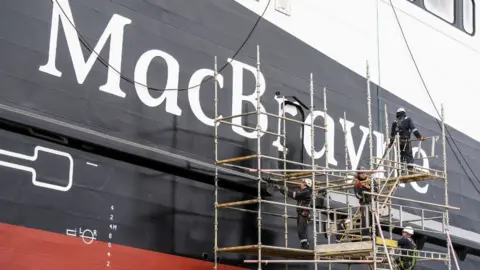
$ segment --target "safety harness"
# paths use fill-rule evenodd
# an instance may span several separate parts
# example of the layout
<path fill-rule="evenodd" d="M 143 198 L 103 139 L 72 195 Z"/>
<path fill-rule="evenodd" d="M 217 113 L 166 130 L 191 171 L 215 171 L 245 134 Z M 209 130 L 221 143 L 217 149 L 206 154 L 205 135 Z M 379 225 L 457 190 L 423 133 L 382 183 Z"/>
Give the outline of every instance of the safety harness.
<path fill-rule="evenodd" d="M 407 239 L 413 246 L 412 252 L 408 252 L 410 253 L 411 257 L 407 257 L 410 259 L 410 262 L 406 262 L 403 260 L 407 259 L 403 257 L 400 258 L 400 262 L 399 262 L 401 269 L 406 270 L 412 270 L 416 264 L 418 255 L 418 252 L 417 247 L 414 241 L 409 237 Z M 409 263 L 409 266 L 407 267 L 405 266 Z"/>
<path fill-rule="evenodd" d="M 306 217 L 308 217 L 307 223 L 310 218 L 310 211 L 307 209 L 296 208 L 299 215 Z M 312 207 L 312 200 L 310 199 L 306 200 L 303 200 L 297 201 L 297 205 L 299 206 L 308 207 Z M 310 189 L 310 187 L 307 187 L 307 189 Z"/>

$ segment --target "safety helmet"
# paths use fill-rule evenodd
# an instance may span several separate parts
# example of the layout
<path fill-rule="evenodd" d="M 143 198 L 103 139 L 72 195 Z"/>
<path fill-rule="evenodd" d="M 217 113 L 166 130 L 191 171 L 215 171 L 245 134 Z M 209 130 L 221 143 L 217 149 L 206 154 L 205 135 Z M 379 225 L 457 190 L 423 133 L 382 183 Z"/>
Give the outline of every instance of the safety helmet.
<path fill-rule="evenodd" d="M 308 178 L 304 178 L 302 182 L 306 184 L 309 188 L 310 187 L 312 186 L 312 180 Z"/>
<path fill-rule="evenodd" d="M 401 113 L 401 112 L 405 113 L 405 109 L 403 108 L 399 108 L 397 111 L 397 113 Z"/>
<path fill-rule="evenodd" d="M 358 168 L 357 175 L 361 175 L 359 174 L 363 173 L 365 174 L 366 168 L 364 166 L 361 166 Z"/>
<path fill-rule="evenodd" d="M 410 226 L 405 227 L 402 231 L 403 232 L 405 232 L 411 235 L 415 234 L 414 233 L 414 231 L 412 227 Z"/>

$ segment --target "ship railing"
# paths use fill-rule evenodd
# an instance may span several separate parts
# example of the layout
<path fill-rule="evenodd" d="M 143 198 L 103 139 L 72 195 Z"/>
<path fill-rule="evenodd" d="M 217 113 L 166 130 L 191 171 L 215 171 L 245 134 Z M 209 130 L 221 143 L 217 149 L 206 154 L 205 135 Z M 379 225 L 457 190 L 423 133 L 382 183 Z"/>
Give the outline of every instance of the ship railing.
<path fill-rule="evenodd" d="M 397 257 L 401 257 L 416 258 L 418 262 L 419 261 L 447 261 L 449 260 L 448 255 L 447 253 L 430 251 L 420 250 L 413 250 L 409 249 L 397 248 L 388 247 L 388 254 L 391 256 Z M 378 246 L 377 248 L 377 252 L 378 254 L 387 255 L 383 247 Z"/>
<path fill-rule="evenodd" d="M 383 211 L 379 213 L 380 215 L 380 222 L 382 226 L 395 228 L 396 227 L 402 228 L 406 226 L 411 226 L 415 227 L 417 231 L 420 231 L 436 233 L 443 233 L 445 228 L 444 219 L 445 221 L 445 213 L 441 211 L 397 204 L 387 204 Z M 433 221 L 438 222 L 443 225 L 437 229 L 430 229 L 434 226 L 427 226 Z"/>
<path fill-rule="evenodd" d="M 427 207 L 442 209 L 459 210 L 460 208 L 452 206 L 448 206 L 398 197 L 390 196 L 392 198 L 402 200 L 406 200 L 411 202 L 426 205 L 423 208 L 399 204 L 388 203 L 381 209 L 379 213 L 381 225 L 385 227 L 391 227 L 390 232 L 393 228 L 398 227 L 402 228 L 409 225 L 414 227 L 419 231 L 438 233 L 443 233 L 445 229 L 445 214 L 443 211 L 426 208 Z M 320 234 L 338 235 L 343 234 L 349 235 L 371 227 L 371 214 L 365 215 L 365 218 L 362 222 L 361 213 L 369 213 L 371 205 L 361 205 L 359 206 L 347 206 L 328 210 L 324 209 L 317 210 L 317 216 L 320 224 L 329 224 L 326 227 L 331 229 L 326 230 L 321 227 L 318 229 Z M 438 222 L 443 225 L 437 229 L 430 229 L 435 226 L 430 226 L 432 221 Z M 339 223 L 345 224 L 344 229 L 336 228 Z M 349 194 L 342 192 L 332 191 L 332 193 L 343 194 Z"/>
<path fill-rule="evenodd" d="M 438 158 L 438 156 L 435 152 L 435 146 L 437 141 L 439 140 L 440 136 L 427 136 L 429 137 L 424 137 L 424 141 L 422 141 L 418 139 L 411 139 L 410 142 L 417 142 L 418 140 L 418 144 L 417 146 L 418 150 L 416 154 L 414 157 L 414 159 L 421 159 Z M 429 142 L 427 141 L 431 140 L 431 152 L 430 156 L 422 157 L 421 158 L 420 152 L 419 150 L 422 149 L 422 142 Z"/>

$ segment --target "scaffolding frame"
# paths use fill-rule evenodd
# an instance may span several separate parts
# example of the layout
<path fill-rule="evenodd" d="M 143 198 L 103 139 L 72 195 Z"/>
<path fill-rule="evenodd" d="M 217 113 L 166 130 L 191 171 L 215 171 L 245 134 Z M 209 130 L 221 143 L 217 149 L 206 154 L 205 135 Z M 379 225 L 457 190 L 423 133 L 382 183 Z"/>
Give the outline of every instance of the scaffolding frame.
<path fill-rule="evenodd" d="M 314 125 L 315 101 L 315 93 L 313 76 L 311 72 L 309 85 L 310 101 L 309 111 L 312 116 L 309 123 L 286 117 L 286 96 L 281 96 L 280 115 L 273 114 L 262 110 L 260 87 L 260 49 L 257 45 L 256 74 L 256 111 L 234 115 L 218 117 L 217 57 L 214 61 L 214 137 L 215 149 L 214 212 L 214 269 L 218 270 L 218 252 L 255 255 L 257 260 L 245 260 L 244 263 L 256 263 L 259 270 L 264 263 L 282 263 L 286 265 L 290 263 L 314 263 L 316 270 L 319 263 L 328 263 L 330 270 L 333 263 L 347 264 L 350 270 L 352 265 L 367 264 L 372 270 L 384 269 L 385 265 L 392 270 L 397 269 L 393 257 L 410 257 L 404 250 L 400 249 L 392 238 L 394 228 L 412 224 L 419 231 L 425 230 L 424 222 L 437 219 L 442 221 L 442 231 L 447 237 L 447 253 L 420 251 L 419 260 L 435 260 L 444 261 L 450 270 L 452 253 L 458 270 L 458 265 L 450 238 L 448 210 L 458 210 L 458 208 L 448 205 L 448 185 L 446 165 L 445 126 L 443 104 L 441 119 L 442 123 L 443 171 L 424 168 L 416 168 L 412 171 L 406 171 L 403 162 L 399 161 L 400 151 L 400 143 L 397 135 L 394 146 L 387 148 L 382 158 L 374 157 L 373 152 L 373 127 L 369 69 L 367 61 L 366 72 L 369 142 L 369 170 L 361 170 L 367 173 L 386 173 L 386 177 L 382 178 L 371 176 L 369 181 L 376 181 L 381 188 L 376 192 L 372 183 L 369 192 L 364 192 L 373 198 L 370 204 L 358 207 L 350 202 L 350 190 L 353 186 L 352 172 L 358 174 L 359 170 L 349 169 L 347 142 L 346 113 L 344 113 L 345 161 L 345 169 L 329 169 L 327 110 L 327 88 L 323 86 L 323 106 L 324 126 Z M 220 208 L 244 211 L 257 214 L 257 243 L 253 245 L 222 247 L 218 247 L 218 212 Z M 219 166 L 227 166 L 255 174 L 257 185 L 257 199 L 219 203 L 218 198 Z M 219 159 L 218 126 L 220 122 L 256 132 L 256 154 Z M 303 208 L 311 211 L 313 222 L 313 250 L 308 250 L 288 247 L 288 219 L 292 217 L 288 215 L 288 208 Z M 289 203 L 286 191 L 282 202 L 262 199 L 262 184 L 281 185 L 287 190 L 287 184 L 298 184 L 300 179 L 312 178 L 312 207 L 304 207 Z M 445 191 L 445 204 L 437 204 L 392 196 L 399 184 L 430 180 L 443 180 Z M 311 164 L 299 162 L 287 159 L 287 138 L 286 121 L 310 128 L 311 152 Z M 284 246 L 272 246 L 262 244 L 262 215 L 269 215 L 284 218 Z M 402 217 L 403 209 L 416 207 L 393 204 L 392 199 L 402 200 L 442 209 L 443 211 L 415 208 L 421 211 L 420 220 L 406 220 Z M 262 154 L 262 136 L 272 136 L 277 137 L 283 151 L 282 159 Z M 325 166 L 317 165 L 315 156 L 315 128 L 325 132 L 324 148 Z M 369 229 L 371 234 L 366 241 L 353 238 L 345 242 L 331 243 L 331 236 L 344 235 L 356 235 L 360 229 Z M 279 122 L 279 133 L 261 129 L 261 116 L 277 118 Z M 342 208 L 330 209 L 330 195 L 335 193 L 346 195 L 346 206 Z M 256 127 L 233 123 L 233 118 L 256 115 Z M 262 204 L 270 204 L 283 206 L 283 215 L 262 211 Z M 284 168 L 278 169 L 261 168 L 264 160 L 282 162 Z M 316 209 L 316 200 L 320 192 L 325 196 L 326 209 Z M 354 221 L 359 219 L 360 207 L 365 209 L 366 224 L 355 225 Z M 338 231 L 338 221 L 340 214 L 348 223 L 348 227 Z M 385 103 L 385 138 L 389 139 L 388 115 Z M 257 204 L 257 211 L 235 207 L 248 204 Z M 327 244 L 317 244 L 319 234 L 327 234 Z M 433 148 L 438 136 L 432 136 L 432 155 L 423 159 L 435 157 Z M 382 227 L 388 227 L 390 239 L 384 237 Z M 248 168 L 235 163 L 249 161 L 253 164 Z M 304 167 L 304 169 L 287 169 L 288 164 Z M 283 259 L 266 260 L 262 257 L 274 257 Z M 434 213 L 440 216 L 428 217 L 426 213 Z M 392 217 L 396 210 L 400 216 L 396 219 Z M 324 222 L 326 230 L 321 230 Z M 418 151 L 422 148 L 420 140 Z M 383 218 L 385 210 L 388 217 Z M 323 176 L 322 181 L 316 178 Z M 415 222 L 421 222 L 420 227 Z M 321 219 L 324 214 L 326 219 Z"/>

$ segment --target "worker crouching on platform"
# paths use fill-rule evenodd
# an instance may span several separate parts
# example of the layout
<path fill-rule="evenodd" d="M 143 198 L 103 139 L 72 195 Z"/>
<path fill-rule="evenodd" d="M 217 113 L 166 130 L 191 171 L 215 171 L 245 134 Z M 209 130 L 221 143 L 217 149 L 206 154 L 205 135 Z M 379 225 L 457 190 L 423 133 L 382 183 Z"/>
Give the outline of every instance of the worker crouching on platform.
<path fill-rule="evenodd" d="M 294 191 L 289 190 L 283 186 L 277 186 L 281 193 L 284 194 L 287 192 L 287 196 L 291 198 L 296 200 L 298 206 L 310 207 L 311 202 L 312 190 L 312 179 L 303 179 L 300 185 L 300 190 Z M 301 245 L 302 249 L 308 249 L 310 248 L 307 231 L 311 215 L 309 210 L 305 209 L 297 208 L 297 229 L 298 235 Z"/>
<path fill-rule="evenodd" d="M 402 249 L 401 254 L 404 255 L 408 255 L 408 257 L 402 257 L 398 258 L 396 262 L 398 265 L 400 270 L 413 270 L 416 263 L 417 249 L 416 243 L 414 241 L 411 237 L 414 233 L 413 227 L 408 226 L 403 229 L 402 234 L 402 238 L 398 240 L 398 247 Z"/>

